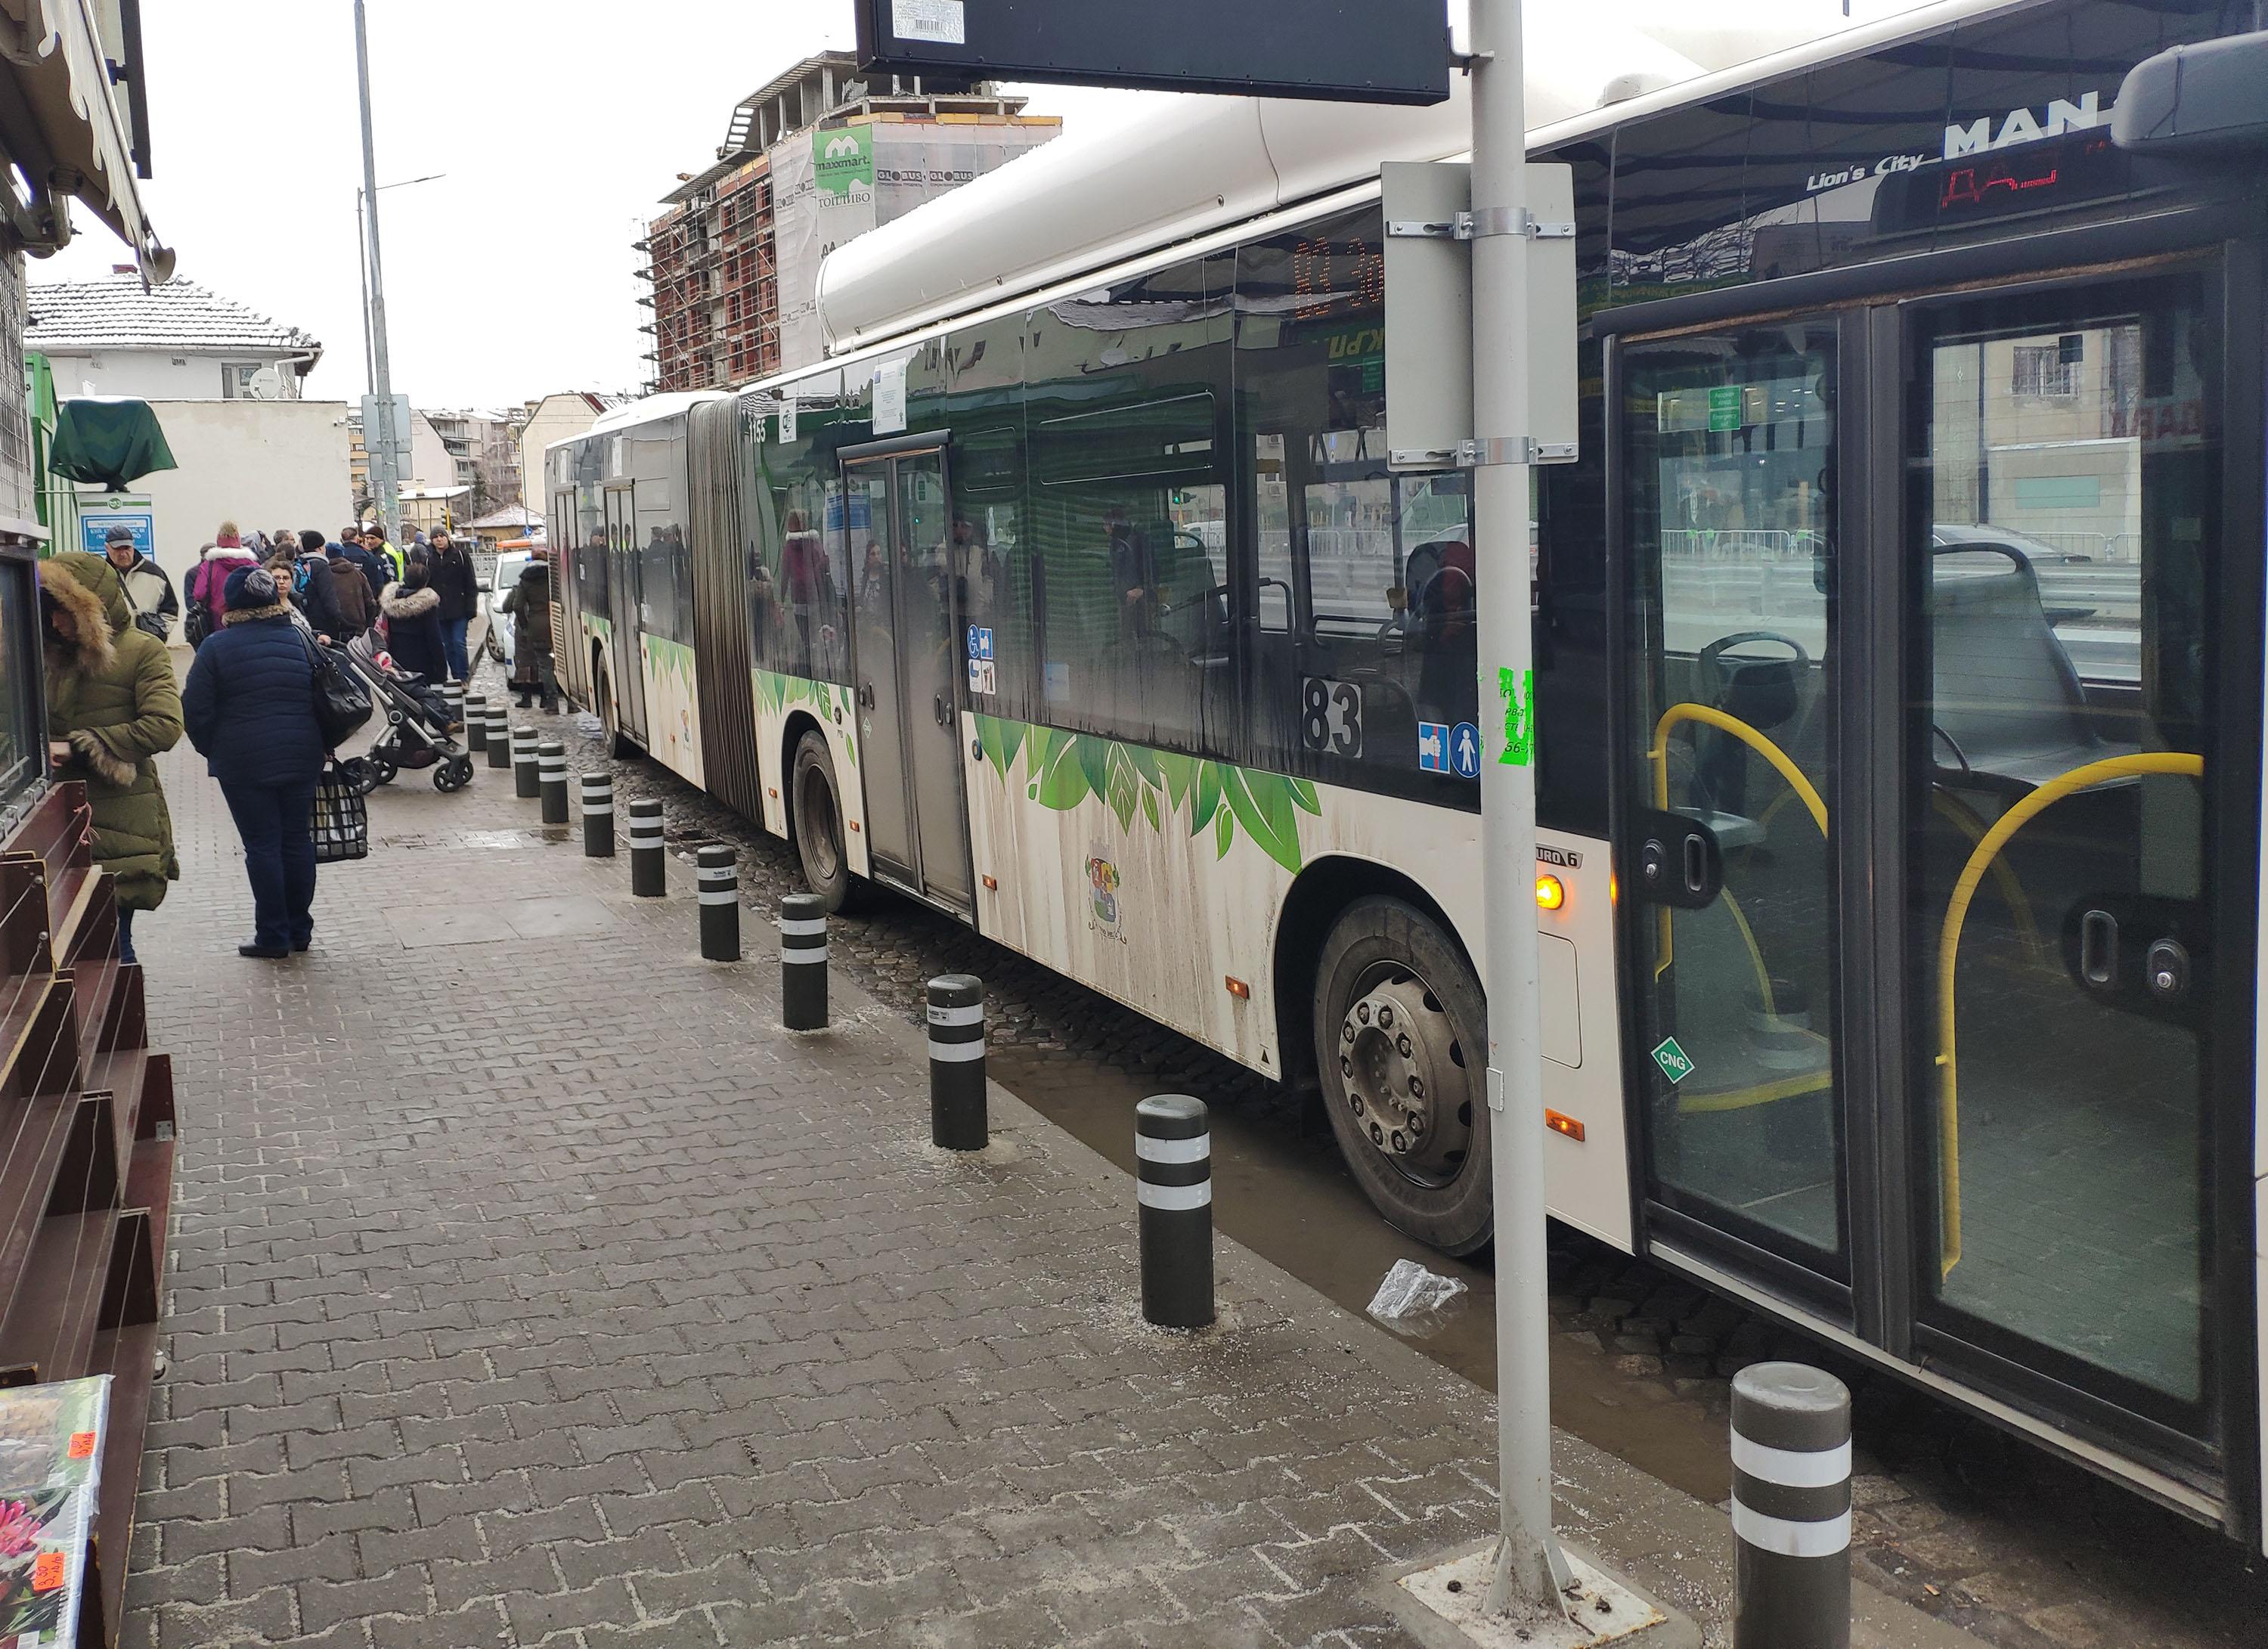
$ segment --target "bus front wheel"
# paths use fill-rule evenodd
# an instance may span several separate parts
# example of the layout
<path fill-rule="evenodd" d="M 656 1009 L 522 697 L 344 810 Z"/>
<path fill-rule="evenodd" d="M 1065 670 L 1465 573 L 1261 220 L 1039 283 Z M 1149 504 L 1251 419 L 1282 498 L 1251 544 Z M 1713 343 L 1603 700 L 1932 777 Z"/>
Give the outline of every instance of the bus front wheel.
<path fill-rule="evenodd" d="M 857 903 L 857 879 L 849 869 L 840 795 L 828 741 L 822 733 L 814 729 L 804 733 L 794 752 L 790 790 L 794 838 L 806 887 L 823 900 L 830 915 Z"/>
<path fill-rule="evenodd" d="M 1323 945 L 1316 977 L 1314 1019 L 1318 1074 L 1331 1127 L 1354 1176 L 1374 1205 L 1396 1229 L 1455 1256 L 1487 1245 L 1492 1233 L 1484 1003 L 1481 987 L 1458 946 L 1431 917 L 1403 900 L 1375 895 L 1359 900 L 1338 917 Z"/>

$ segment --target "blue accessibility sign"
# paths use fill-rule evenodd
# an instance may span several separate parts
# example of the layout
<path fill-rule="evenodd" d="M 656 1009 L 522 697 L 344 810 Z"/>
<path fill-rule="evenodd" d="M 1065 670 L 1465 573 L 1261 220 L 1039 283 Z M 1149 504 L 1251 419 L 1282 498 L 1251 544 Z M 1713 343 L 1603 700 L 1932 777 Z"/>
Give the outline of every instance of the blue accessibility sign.
<path fill-rule="evenodd" d="M 990 660 L 995 657 L 992 628 L 970 625 L 967 630 L 967 656 L 973 660 Z"/>
<path fill-rule="evenodd" d="M 1475 723 L 1461 722 L 1455 725 L 1449 737 L 1450 766 L 1459 777 L 1476 780 L 1479 775 L 1481 762 L 1480 739 Z"/>
<path fill-rule="evenodd" d="M 1447 724 L 1420 722 L 1418 728 L 1418 761 L 1422 770 L 1444 773 L 1451 772 L 1450 743 L 1450 728 Z"/>

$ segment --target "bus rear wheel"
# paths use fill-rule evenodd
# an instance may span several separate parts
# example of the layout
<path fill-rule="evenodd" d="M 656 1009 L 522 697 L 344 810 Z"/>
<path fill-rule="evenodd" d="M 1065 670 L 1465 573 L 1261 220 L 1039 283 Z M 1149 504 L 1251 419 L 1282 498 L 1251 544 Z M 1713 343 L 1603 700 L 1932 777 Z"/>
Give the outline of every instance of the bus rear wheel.
<path fill-rule="evenodd" d="M 601 724 L 603 750 L 609 760 L 622 759 L 635 754 L 634 747 L 622 730 L 616 701 L 611 688 L 610 674 L 606 666 L 594 658 L 592 677 L 594 706 Z"/>
<path fill-rule="evenodd" d="M 1376 895 L 1355 902 L 1337 918 L 1323 945 L 1317 971 L 1313 1014 L 1318 1074 L 1331 1127 L 1356 1181 L 1390 1225 L 1451 1255 L 1468 1255 L 1489 1243 L 1493 1232 L 1486 1083 L 1485 1009 L 1482 989 L 1459 947 L 1432 917 L 1405 901 Z"/>
<path fill-rule="evenodd" d="M 814 730 L 805 732 L 796 748 L 792 768 L 790 793 L 793 834 L 806 887 L 823 900 L 830 915 L 857 903 L 859 880 L 849 871 L 843 810 L 830 751 L 824 734 Z"/>

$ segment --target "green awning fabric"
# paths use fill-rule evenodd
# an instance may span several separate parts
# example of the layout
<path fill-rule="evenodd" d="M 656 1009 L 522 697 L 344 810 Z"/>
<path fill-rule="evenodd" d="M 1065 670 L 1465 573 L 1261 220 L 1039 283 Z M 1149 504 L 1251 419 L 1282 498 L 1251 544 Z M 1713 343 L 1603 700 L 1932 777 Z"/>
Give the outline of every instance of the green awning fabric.
<path fill-rule="evenodd" d="M 51 470 L 72 481 L 123 492 L 141 475 L 178 467 L 156 416 L 145 401 L 114 397 L 84 397 L 61 401 L 50 458 Z"/>

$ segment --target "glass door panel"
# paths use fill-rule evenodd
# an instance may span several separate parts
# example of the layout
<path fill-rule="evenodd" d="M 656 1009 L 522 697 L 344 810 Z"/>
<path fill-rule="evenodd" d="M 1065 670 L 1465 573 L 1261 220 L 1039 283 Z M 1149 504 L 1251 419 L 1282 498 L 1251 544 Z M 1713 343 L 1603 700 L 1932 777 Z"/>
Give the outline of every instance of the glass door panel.
<path fill-rule="evenodd" d="M 1633 1061 L 1648 1099 L 1649 1190 L 1657 1202 L 1827 1275 L 1845 1278 L 1843 1152 L 1834 1044 L 1835 877 L 1826 835 L 1837 756 L 1833 691 L 1837 328 L 1825 320 L 1631 345 L 1621 353 L 1626 555 L 1631 558 L 1633 829 L 1623 875 L 1638 909 Z"/>
<path fill-rule="evenodd" d="M 2186 1430 L 2205 1400 L 2211 1334 L 2205 1184 L 2208 1005 L 2214 989 L 2215 918 L 2205 872 L 2205 762 L 2214 712 L 2209 598 L 2220 546 L 2217 283 L 2198 274 L 2019 298 L 1994 298 L 1911 311 L 1907 439 L 1910 580 L 1907 967 L 1914 1012 L 1919 1321 Z"/>
<path fill-rule="evenodd" d="M 942 453 L 930 452 L 903 455 L 895 461 L 894 530 L 896 541 L 899 665 L 904 698 L 901 720 L 908 762 L 923 890 L 933 896 L 968 909 L 971 902 L 964 833 L 958 709 L 962 662 L 968 652 L 957 618 L 973 554 L 956 536 L 948 505 Z"/>
<path fill-rule="evenodd" d="M 617 717 L 623 731 L 642 743 L 647 734 L 639 630 L 643 582 L 634 534 L 633 488 L 623 485 L 608 488 L 605 494 L 605 522 L 608 539 L 610 642 L 609 669 Z"/>
<path fill-rule="evenodd" d="M 917 876 L 905 779 L 894 590 L 897 574 L 892 547 L 890 461 L 882 459 L 844 466 L 845 564 L 852 569 L 854 660 L 866 806 L 866 834 L 870 852 L 881 873 L 904 883 Z"/>

